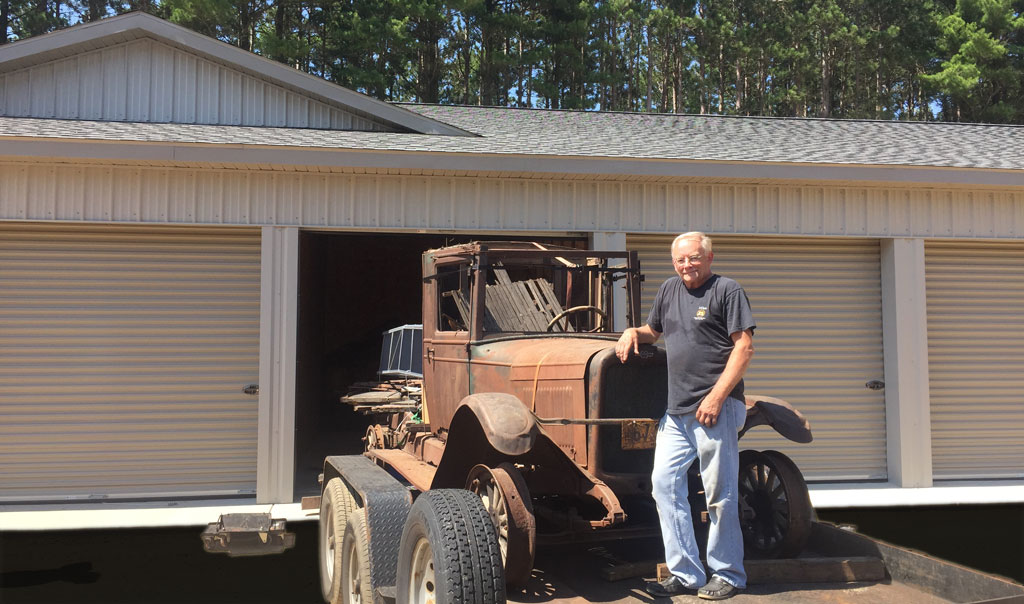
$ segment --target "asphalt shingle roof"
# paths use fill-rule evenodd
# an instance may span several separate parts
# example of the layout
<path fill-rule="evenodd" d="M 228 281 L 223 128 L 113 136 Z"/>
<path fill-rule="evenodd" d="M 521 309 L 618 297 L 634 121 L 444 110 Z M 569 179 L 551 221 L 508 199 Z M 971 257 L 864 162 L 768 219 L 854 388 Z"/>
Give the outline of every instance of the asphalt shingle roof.
<path fill-rule="evenodd" d="M 0 117 L 0 141 L 4 136 L 182 144 L 241 145 L 375 151 L 459 153 L 479 155 L 505 155 L 666 160 L 905 166 L 1024 170 L 1024 127 L 995 125 L 735 117 L 564 111 L 402 104 L 406 109 L 479 135 L 459 136 L 235 126 L 143 123 Z"/>
<path fill-rule="evenodd" d="M 421 114 L 502 143 L 508 147 L 533 148 L 538 153 L 551 152 L 574 155 L 721 161 L 933 166 L 1003 169 L 1024 169 L 1024 126 L 845 120 L 769 118 L 565 111 L 424 105 L 402 105 Z"/>

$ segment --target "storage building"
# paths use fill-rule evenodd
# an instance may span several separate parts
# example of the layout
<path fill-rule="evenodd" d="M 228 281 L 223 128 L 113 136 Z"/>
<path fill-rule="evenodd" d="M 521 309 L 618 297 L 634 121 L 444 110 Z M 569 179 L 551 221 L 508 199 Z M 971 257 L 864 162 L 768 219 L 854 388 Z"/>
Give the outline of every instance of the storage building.
<path fill-rule="evenodd" d="M 145 14 L 135 12 L 0 47 L 0 527 L 203 524 L 224 510 L 276 505 L 280 514 L 301 518 L 296 500 L 312 488 L 323 455 L 359 446 L 359 419 L 336 402 L 345 385 L 373 375 L 382 330 L 418 319 L 419 253 L 457 240 L 518 238 L 639 251 L 645 274 L 644 311 L 661 281 L 672 273 L 667 247 L 676 233 L 700 229 L 714 236 L 715 270 L 745 285 L 759 324 L 747 390 L 788 399 L 809 417 L 816 437 L 811 445 L 793 445 L 765 431 L 748 434 L 748 447 L 782 449 L 802 467 L 817 507 L 1024 501 L 1024 189 L 1024 128 L 1013 126 L 582 112 L 383 103 Z"/>

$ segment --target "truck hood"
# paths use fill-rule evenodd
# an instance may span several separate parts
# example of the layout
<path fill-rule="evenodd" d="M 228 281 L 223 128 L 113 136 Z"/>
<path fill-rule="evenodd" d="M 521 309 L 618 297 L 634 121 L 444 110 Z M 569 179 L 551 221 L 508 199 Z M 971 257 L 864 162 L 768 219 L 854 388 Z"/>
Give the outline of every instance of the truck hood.
<path fill-rule="evenodd" d="M 495 341 L 485 341 L 474 343 L 472 347 L 472 357 L 474 362 L 507 366 L 510 370 L 510 380 L 535 380 L 583 379 L 589 362 L 598 352 L 614 347 L 616 342 L 606 339 L 579 337 L 548 337 L 541 338 L 507 339 Z"/>

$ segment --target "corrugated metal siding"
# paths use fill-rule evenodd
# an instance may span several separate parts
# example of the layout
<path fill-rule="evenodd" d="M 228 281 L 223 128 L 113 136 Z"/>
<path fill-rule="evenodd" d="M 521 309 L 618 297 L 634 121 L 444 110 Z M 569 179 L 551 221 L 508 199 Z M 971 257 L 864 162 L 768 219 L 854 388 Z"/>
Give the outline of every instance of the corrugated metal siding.
<path fill-rule="evenodd" d="M 792 403 L 809 418 L 816 440 L 808 445 L 792 444 L 766 428 L 756 428 L 743 437 L 743 448 L 782 450 L 792 457 L 810 480 L 882 479 L 886 477 L 886 434 L 884 393 L 865 389 L 866 381 L 883 378 L 880 267 L 879 245 L 875 240 L 834 240 L 713 236 L 714 272 L 736 279 L 747 291 L 758 325 L 755 334 L 755 356 L 746 378 L 747 393 L 780 397 Z M 673 275 L 668 249 L 674 236 L 629 235 L 626 246 L 639 252 L 645 277 L 642 308 L 645 320 L 660 284 Z"/>
<path fill-rule="evenodd" d="M 54 227 L 0 225 L 0 500 L 36 500 L 118 496 L 255 493 L 258 398 L 241 393 L 245 384 L 258 382 L 260 275 L 260 240 L 258 230 Z"/>
<path fill-rule="evenodd" d="M 927 241 L 925 247 L 928 330 L 929 381 L 934 477 L 939 478 L 1024 478 L 1024 302 L 1024 243 Z"/>
<path fill-rule="evenodd" d="M 510 179 L 506 178 L 376 175 L 261 170 L 164 168 L 0 162 L 0 220 L 52 220 L 138 222 L 164 224 L 265 225 L 354 228 L 555 231 L 599 231 L 673 233 L 694 228 L 716 233 L 790 235 L 967 237 L 1018 238 L 1024 235 L 1024 193 L 938 190 L 906 191 L 808 187 L 749 187 Z M 823 200 L 841 198 L 839 205 Z"/>
<path fill-rule="evenodd" d="M 132 41 L 0 75 L 0 115 L 8 116 L 143 122 L 159 122 L 290 127 L 349 130 L 390 131 L 395 129 L 379 121 L 327 104 L 151 39 L 138 39 Z"/>

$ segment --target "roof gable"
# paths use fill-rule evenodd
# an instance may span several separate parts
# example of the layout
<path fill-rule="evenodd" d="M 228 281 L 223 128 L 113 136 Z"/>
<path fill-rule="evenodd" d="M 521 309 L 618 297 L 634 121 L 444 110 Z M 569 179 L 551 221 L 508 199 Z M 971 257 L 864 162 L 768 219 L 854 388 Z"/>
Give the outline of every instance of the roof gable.
<path fill-rule="evenodd" d="M 144 13 L 132 13 L 62 30 L 0 47 L 0 115 L 24 117 L 46 117 L 127 121 L 303 127 L 326 129 L 390 131 L 452 135 L 468 135 L 464 131 L 323 80 Z"/>

